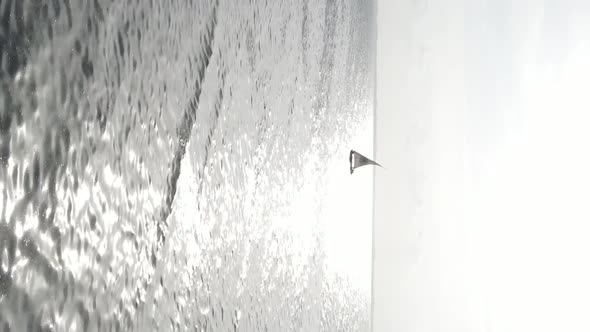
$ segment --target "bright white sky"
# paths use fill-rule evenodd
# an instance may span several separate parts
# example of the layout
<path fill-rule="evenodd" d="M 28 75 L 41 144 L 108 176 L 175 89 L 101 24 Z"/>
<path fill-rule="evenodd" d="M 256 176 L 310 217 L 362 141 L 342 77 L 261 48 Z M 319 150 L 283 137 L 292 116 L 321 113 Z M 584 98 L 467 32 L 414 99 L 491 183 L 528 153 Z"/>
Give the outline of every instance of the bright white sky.
<path fill-rule="evenodd" d="M 373 331 L 590 331 L 590 139 L 590 1 L 493 1 L 473 0 L 427 1 L 378 0 L 376 159 L 389 167 L 387 172 L 375 171 L 375 250 L 373 326 Z"/>

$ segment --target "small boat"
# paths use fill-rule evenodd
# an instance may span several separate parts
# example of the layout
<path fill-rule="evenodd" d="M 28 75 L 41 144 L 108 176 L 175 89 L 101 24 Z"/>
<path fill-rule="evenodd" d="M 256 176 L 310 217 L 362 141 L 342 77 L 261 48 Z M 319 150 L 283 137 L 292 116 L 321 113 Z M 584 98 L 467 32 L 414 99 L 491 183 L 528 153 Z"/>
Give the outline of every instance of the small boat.
<path fill-rule="evenodd" d="M 356 168 L 366 165 L 374 165 L 382 167 L 384 167 L 374 161 L 351 149 L 349 157 L 350 167 L 350 173 L 352 174 Z"/>

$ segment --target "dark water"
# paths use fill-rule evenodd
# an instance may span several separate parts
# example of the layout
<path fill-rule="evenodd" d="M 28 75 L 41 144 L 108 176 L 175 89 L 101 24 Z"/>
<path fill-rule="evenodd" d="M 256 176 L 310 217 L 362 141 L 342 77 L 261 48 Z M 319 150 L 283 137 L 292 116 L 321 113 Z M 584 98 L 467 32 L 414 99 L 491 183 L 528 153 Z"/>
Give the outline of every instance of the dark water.
<path fill-rule="evenodd" d="M 1 192 L 0 249 L 0 328 L 10 331 L 152 331 L 156 330 L 325 331 L 368 330 L 368 297 L 344 281 L 326 277 L 320 217 L 305 221 L 304 231 L 278 217 L 289 213 L 289 203 L 306 188 L 317 197 L 310 209 L 321 209 L 324 165 L 349 138 L 349 131 L 370 116 L 372 94 L 369 75 L 371 4 L 360 0 L 322 1 L 118 1 L 17 0 L 0 2 L 0 188 Z"/>

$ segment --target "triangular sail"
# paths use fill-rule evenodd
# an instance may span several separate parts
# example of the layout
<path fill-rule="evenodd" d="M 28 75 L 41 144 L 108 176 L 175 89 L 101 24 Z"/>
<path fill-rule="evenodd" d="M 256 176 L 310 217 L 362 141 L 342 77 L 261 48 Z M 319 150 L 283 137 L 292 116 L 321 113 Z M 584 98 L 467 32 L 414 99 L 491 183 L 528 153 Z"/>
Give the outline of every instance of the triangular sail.
<path fill-rule="evenodd" d="M 349 155 L 350 169 L 351 174 L 353 173 L 354 169 L 366 165 L 374 165 L 382 167 L 381 165 L 374 161 L 353 150 L 351 150 Z"/>

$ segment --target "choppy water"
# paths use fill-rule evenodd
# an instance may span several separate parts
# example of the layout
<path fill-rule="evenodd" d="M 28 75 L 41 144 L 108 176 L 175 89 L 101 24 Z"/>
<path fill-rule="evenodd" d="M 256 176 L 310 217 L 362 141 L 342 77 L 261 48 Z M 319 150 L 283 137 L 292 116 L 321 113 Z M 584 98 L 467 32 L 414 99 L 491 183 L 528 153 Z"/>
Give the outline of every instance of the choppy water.
<path fill-rule="evenodd" d="M 347 140 L 350 131 L 369 115 L 371 98 L 368 69 L 371 5 L 360 0 L 276 1 L 138 1 L 0 0 L 0 184 L 1 196 L 0 245 L 0 328 L 7 330 L 105 331 L 204 330 L 274 331 L 365 330 L 369 327 L 368 297 L 338 279 L 326 278 L 321 219 L 294 220 L 284 217 L 293 212 L 290 203 L 305 188 L 314 193 L 315 210 L 322 207 L 324 165 Z"/>

